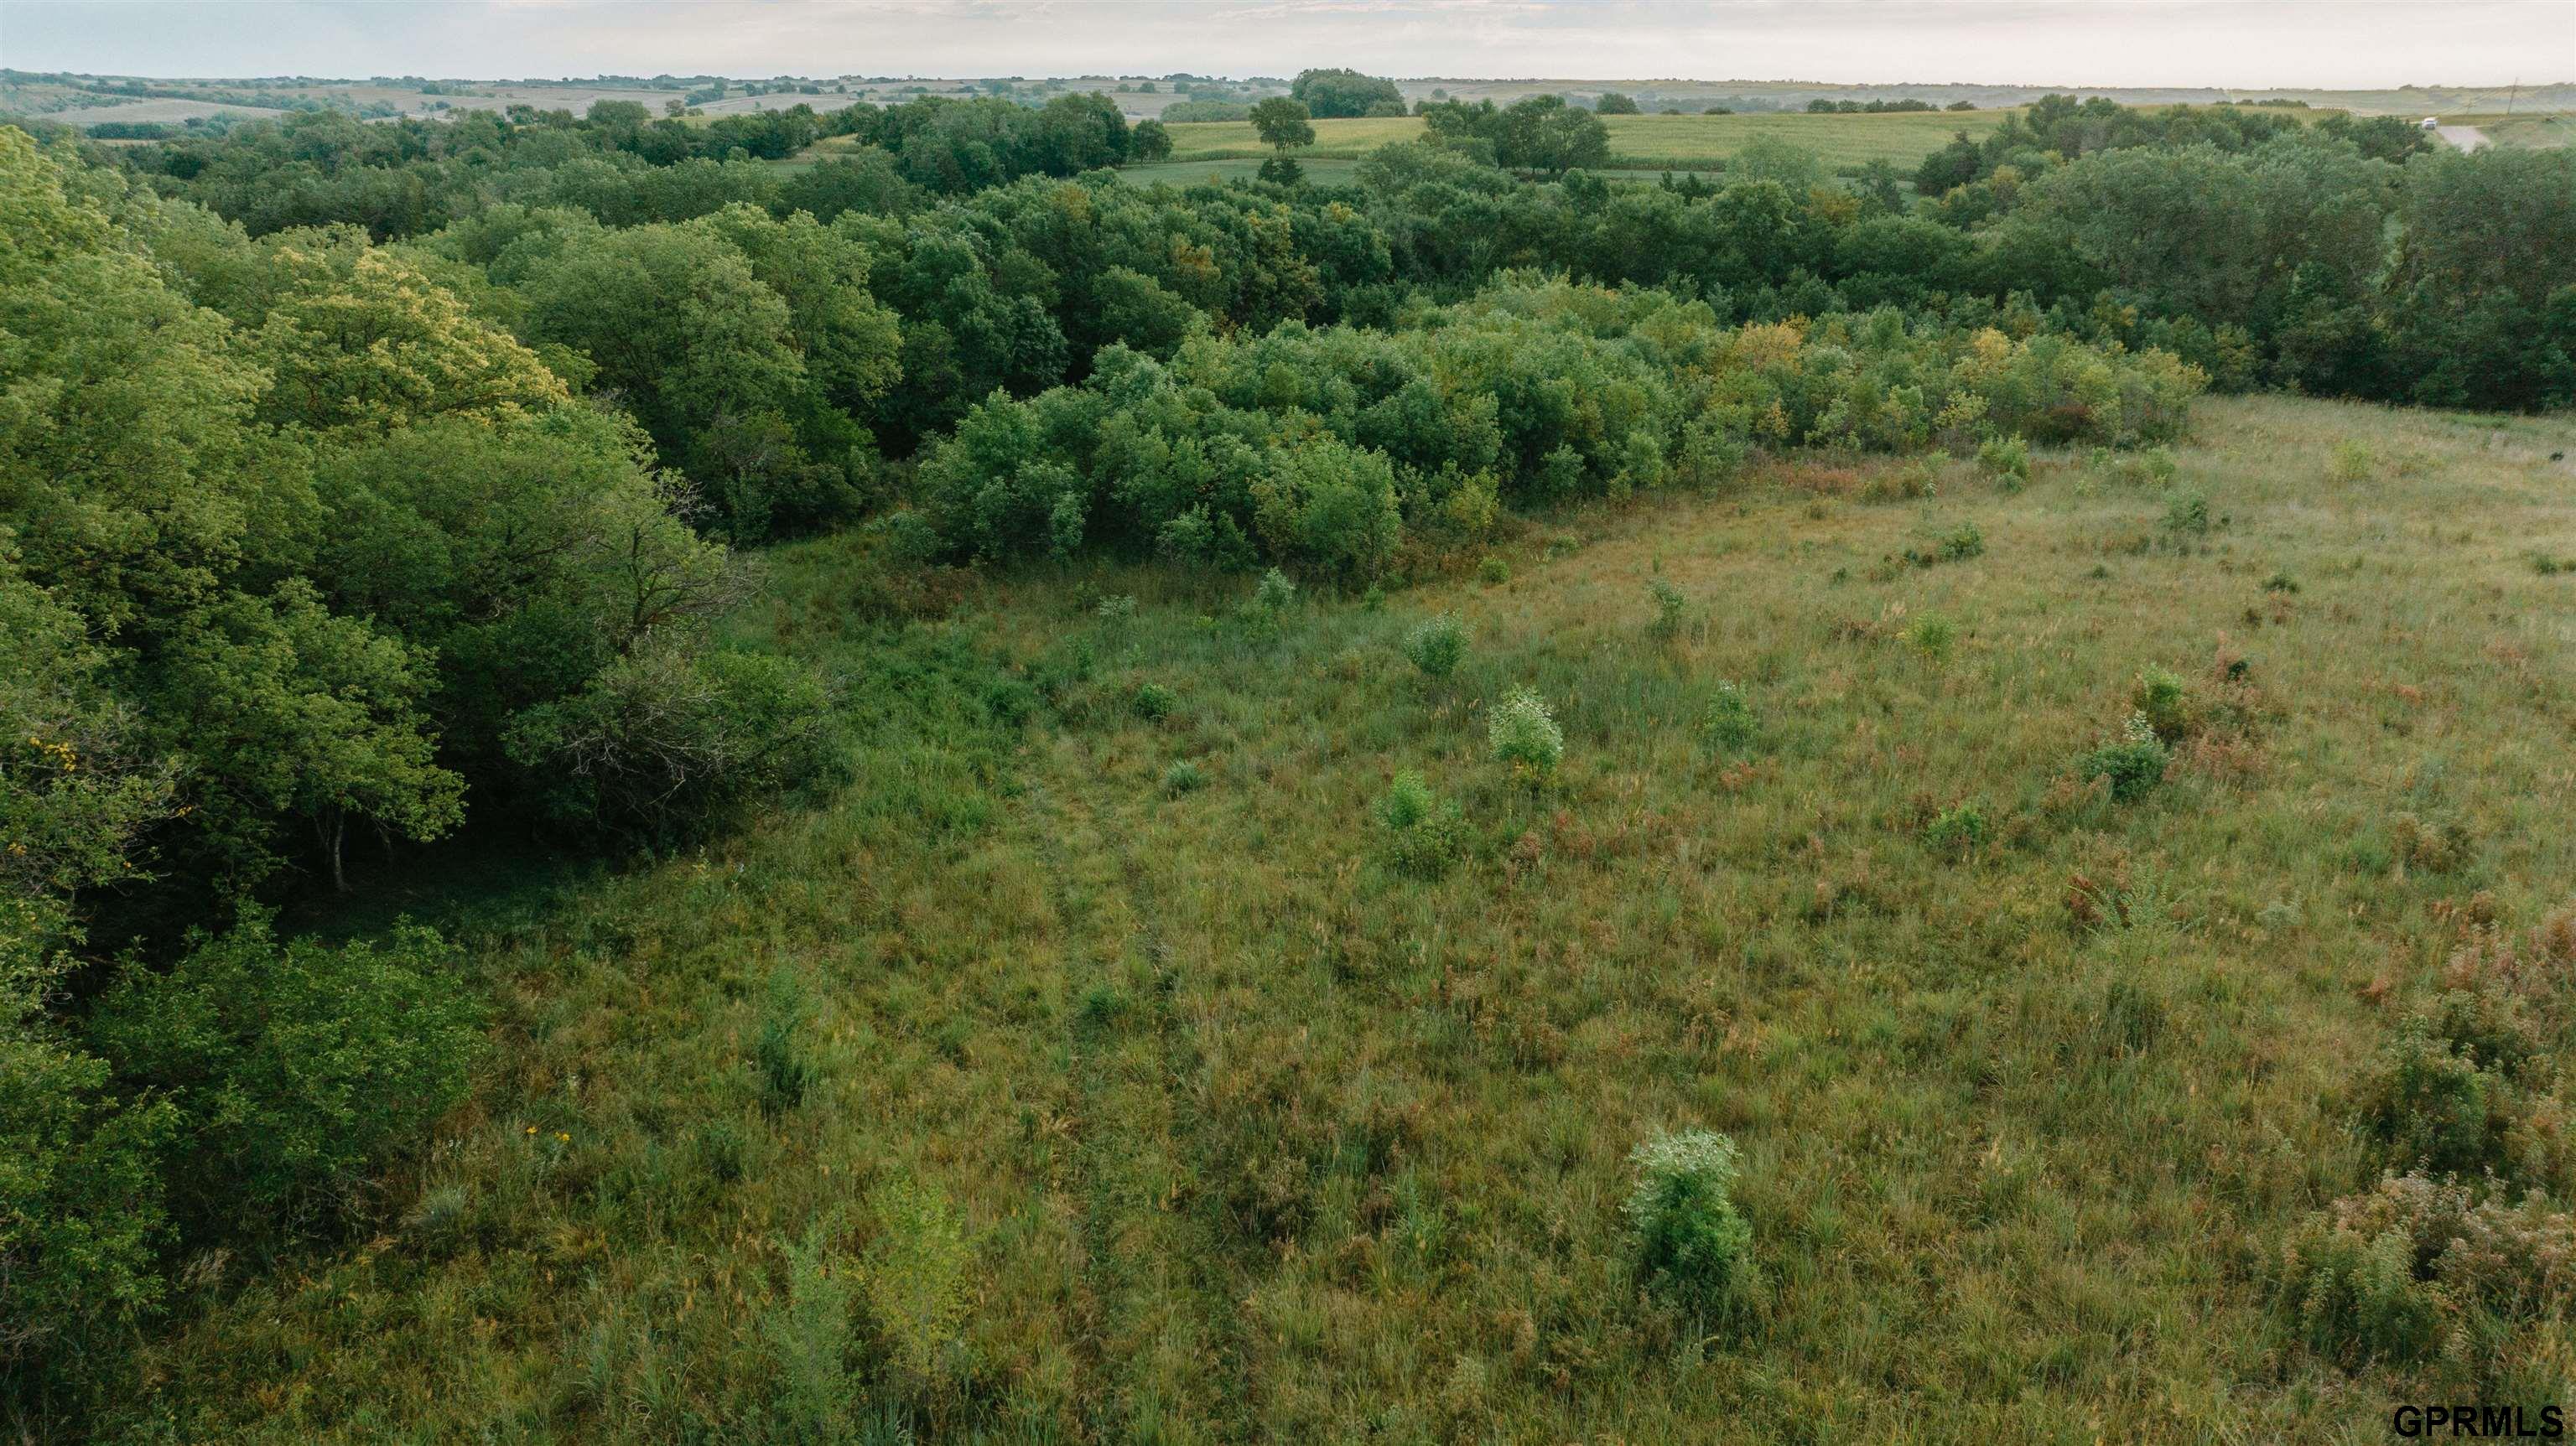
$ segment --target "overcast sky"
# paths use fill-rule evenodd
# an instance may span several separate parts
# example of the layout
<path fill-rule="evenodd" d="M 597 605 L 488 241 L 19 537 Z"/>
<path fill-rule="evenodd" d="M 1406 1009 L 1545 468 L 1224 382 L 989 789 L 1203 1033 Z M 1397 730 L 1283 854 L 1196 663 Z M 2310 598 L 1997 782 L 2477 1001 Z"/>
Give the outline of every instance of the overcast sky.
<path fill-rule="evenodd" d="M 173 76 L 410 74 L 484 78 L 618 73 L 1040 75 L 1111 71 L 1289 75 L 1308 65 L 1344 65 L 1391 75 L 1745 79 L 2100 85 L 2378 88 L 2410 83 L 2463 85 L 2576 80 L 2576 0 L 1623 0 L 0 0 L 0 67 Z"/>

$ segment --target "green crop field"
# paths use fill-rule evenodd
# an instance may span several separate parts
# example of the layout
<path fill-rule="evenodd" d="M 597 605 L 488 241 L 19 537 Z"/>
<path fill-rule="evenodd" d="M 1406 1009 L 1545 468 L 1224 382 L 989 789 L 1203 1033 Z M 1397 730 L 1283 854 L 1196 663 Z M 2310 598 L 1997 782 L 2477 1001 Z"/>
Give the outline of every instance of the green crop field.
<path fill-rule="evenodd" d="M 1969 112 L 1907 112 L 1872 114 L 1757 113 L 1726 115 L 1617 115 L 1605 117 L 1614 167 L 1643 170 L 1713 168 L 1757 138 L 1775 139 L 1812 151 L 1831 169 L 1881 160 L 1909 169 L 1960 132 L 1982 139 L 2012 110 L 1983 110 Z M 1354 159 L 1383 144 L 1421 138 L 1424 124 L 1415 117 L 1315 120 L 1316 144 L 1296 152 L 1301 157 Z M 1170 125 L 1175 160 L 1258 159 L 1269 154 L 1248 122 L 1202 122 Z"/>
<path fill-rule="evenodd" d="M 1962 130 L 1977 138 L 1992 130 L 2007 111 L 1866 115 L 1748 114 L 1717 116 L 1634 115 L 1605 117 L 1614 165 L 1640 169 L 1713 167 L 1758 137 L 1776 138 L 1813 151 L 1829 166 L 1858 165 L 1877 158 L 1908 168 Z M 1316 144 L 1298 154 L 1350 160 L 1382 144 L 1421 138 L 1424 123 L 1411 117 L 1314 121 Z M 1170 125 L 1176 160 L 1261 157 L 1268 154 L 1248 122 L 1204 122 Z"/>
<path fill-rule="evenodd" d="M 876 727 L 854 787 L 703 850 L 538 897 L 525 884 L 452 918 L 502 1002 L 509 1050 L 396 1195 L 392 1234 L 299 1257 L 149 1350 L 144 1378 L 194 1410 L 175 1437 L 248 1441 L 667 1439 L 842 1385 L 841 1313 L 864 1310 L 886 1439 L 1460 1441 L 2340 1439 L 2397 1388 L 2291 1350 L 2268 1302 L 2277 1241 L 2367 1171 L 2347 1092 L 2481 920 L 2516 936 L 2567 902 L 2576 834 L 2563 827 L 2576 575 L 2532 562 L 2576 553 L 2568 425 L 2289 399 L 2210 400 L 2171 459 L 2041 453 L 2026 487 L 1998 486 L 1965 463 L 1774 464 L 1732 493 L 1577 509 L 1526 527 L 1471 579 L 1245 611 L 1246 582 L 1086 563 L 897 594 L 858 532 L 786 546 L 738 637 L 848 670 Z M 1757 1277 L 1735 1314 L 1697 1326 L 1632 1289 L 1620 1209 L 1637 1143 L 1683 1126 L 1732 1134 Z M 2075 767 L 2168 675 L 2186 713 L 2161 787 L 2115 803 Z M 1437 880 L 1393 869 L 1379 803 L 1403 771 L 1459 804 L 1464 857 Z M 1488 755 L 1488 714 L 1524 686 L 1562 721 L 1564 765 L 1535 788 Z M 1398 644 L 1437 613 L 1464 624 L 1466 660 L 1445 680 L 1419 674 Z M 2553 1314 L 2526 1359 L 2564 1359 L 2576 1340 Z M 985 707 L 1034 676 L 1053 680 L 1047 706 Z M 1716 728 L 1721 681 L 1746 705 Z"/>

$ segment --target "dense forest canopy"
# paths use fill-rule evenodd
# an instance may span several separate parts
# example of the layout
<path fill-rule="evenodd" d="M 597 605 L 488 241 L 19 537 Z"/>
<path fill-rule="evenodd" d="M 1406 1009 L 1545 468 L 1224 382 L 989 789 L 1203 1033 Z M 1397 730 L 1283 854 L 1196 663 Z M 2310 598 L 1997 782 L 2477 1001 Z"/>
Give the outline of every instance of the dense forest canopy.
<path fill-rule="evenodd" d="M 840 678 L 719 639 L 714 624 L 760 587 L 750 549 L 777 537 L 859 527 L 923 566 L 1112 554 L 1359 589 L 1468 558 L 1504 514 L 1653 489 L 1718 487 L 1760 454 L 2146 446 L 2176 434 L 2196 393 L 2260 388 L 2504 411 L 2576 403 L 2576 152 L 2441 153 L 2407 125 L 2052 99 L 1921 164 L 1829 178 L 1798 152 L 1754 152 L 1714 179 L 1609 180 L 1599 118 L 1556 97 L 1426 106 L 1428 139 L 1372 152 L 1349 184 L 1126 185 L 1108 171 L 1169 149 L 1097 94 L 1035 105 L 944 98 L 684 121 L 629 104 L 369 123 L 323 111 L 118 149 L 0 129 L 0 1242 L 0 1344 L 12 1390 L 57 1410 L 116 1387 L 119 1340 L 172 1306 L 175 1263 L 208 1247 L 256 1249 L 363 1217 L 360 1181 L 463 1095 L 479 1006 L 425 931 L 344 947 L 277 936 L 268 910 L 351 869 L 473 829 L 535 831 L 567 848 L 672 849 L 847 768 Z M 1307 71 L 1294 91 L 1313 116 L 1384 114 L 1394 87 L 1350 71 Z"/>

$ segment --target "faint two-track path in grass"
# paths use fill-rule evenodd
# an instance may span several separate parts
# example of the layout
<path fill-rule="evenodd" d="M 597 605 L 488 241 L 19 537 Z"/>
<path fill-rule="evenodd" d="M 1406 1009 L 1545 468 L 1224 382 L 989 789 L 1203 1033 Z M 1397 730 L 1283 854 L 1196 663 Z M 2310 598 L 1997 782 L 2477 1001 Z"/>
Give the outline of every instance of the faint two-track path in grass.
<path fill-rule="evenodd" d="M 1247 1439 L 1251 1407 L 1242 1372 L 1241 1328 L 1218 1242 L 1209 1238 L 1205 1212 L 1190 1210 L 1203 1153 L 1193 1082 L 1200 1070 L 1191 1030 L 1174 1006 L 1175 985 L 1160 928 L 1154 880 L 1133 850 L 1134 822 L 1119 815 L 1136 802 L 1116 796 L 1081 736 L 1067 732 L 1031 792 L 1032 816 L 1046 842 L 1058 916 L 1066 932 L 1064 1011 L 1075 1136 L 1072 1176 L 1063 1184 L 1078 1215 L 1084 1255 L 1076 1327 L 1094 1440 L 1218 1443 Z"/>

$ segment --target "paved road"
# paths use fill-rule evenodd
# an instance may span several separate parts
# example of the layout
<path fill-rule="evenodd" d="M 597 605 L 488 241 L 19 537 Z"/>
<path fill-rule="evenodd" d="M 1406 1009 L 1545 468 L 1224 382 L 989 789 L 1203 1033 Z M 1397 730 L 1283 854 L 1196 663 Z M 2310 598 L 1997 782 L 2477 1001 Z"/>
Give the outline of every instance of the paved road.
<path fill-rule="evenodd" d="M 2489 145 L 2489 140 L 2477 127 L 2467 126 L 2441 125 L 2436 127 L 2436 133 L 2445 141 L 2464 153 L 2472 153 Z"/>

